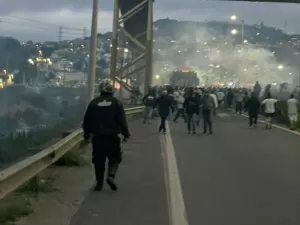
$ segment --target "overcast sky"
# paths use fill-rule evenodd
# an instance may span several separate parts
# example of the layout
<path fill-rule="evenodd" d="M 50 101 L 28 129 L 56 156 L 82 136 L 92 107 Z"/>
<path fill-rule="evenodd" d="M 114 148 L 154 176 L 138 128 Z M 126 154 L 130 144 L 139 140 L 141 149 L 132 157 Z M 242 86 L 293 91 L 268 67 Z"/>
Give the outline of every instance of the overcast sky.
<path fill-rule="evenodd" d="M 0 0 L 0 31 L 0 36 L 12 36 L 22 41 L 30 39 L 35 41 L 50 40 L 57 40 L 58 36 L 58 26 L 69 27 L 64 30 L 64 39 L 70 39 L 83 36 L 83 27 L 90 28 L 92 0 L 50 0 L 46 1 L 40 0 Z M 154 5 L 155 9 L 155 19 L 165 18 L 167 17 L 179 20 L 191 20 L 195 21 L 216 20 L 226 21 L 233 14 L 235 14 L 249 24 L 264 22 L 267 25 L 282 28 L 287 20 L 286 32 L 300 33 L 300 26 L 299 22 L 300 14 L 300 5 L 291 4 L 271 3 L 230 2 L 190 0 L 156 0 Z M 100 0 L 98 30 L 102 32 L 111 30 L 112 18 L 112 0 Z"/>

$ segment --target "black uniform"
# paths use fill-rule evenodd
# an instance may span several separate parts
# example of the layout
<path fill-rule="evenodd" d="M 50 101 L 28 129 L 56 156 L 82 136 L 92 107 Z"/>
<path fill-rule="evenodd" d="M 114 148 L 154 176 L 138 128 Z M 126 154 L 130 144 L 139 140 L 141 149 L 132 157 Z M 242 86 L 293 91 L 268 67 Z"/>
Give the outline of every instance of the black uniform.
<path fill-rule="evenodd" d="M 165 95 L 163 95 L 157 99 L 154 106 L 153 107 L 154 109 L 157 105 L 158 107 L 158 109 L 161 120 L 161 123 L 159 127 L 159 131 L 160 133 L 163 129 L 163 132 L 166 132 L 166 125 L 165 123 L 167 119 L 171 108 L 172 112 L 174 111 L 173 107 L 172 102 L 169 96 Z"/>
<path fill-rule="evenodd" d="M 123 105 L 118 99 L 107 93 L 104 93 L 97 97 L 90 102 L 85 115 L 83 123 L 84 136 L 86 140 L 93 134 L 92 142 L 93 148 L 93 162 L 95 170 L 97 185 L 98 189 L 101 189 L 103 184 L 106 158 L 109 160 L 108 167 L 107 182 L 109 183 L 110 179 L 114 179 L 118 166 L 122 160 L 121 143 L 120 137 L 117 135 L 122 134 L 126 138 L 130 137 L 125 113 Z M 116 190 L 116 187 L 111 188 Z"/>

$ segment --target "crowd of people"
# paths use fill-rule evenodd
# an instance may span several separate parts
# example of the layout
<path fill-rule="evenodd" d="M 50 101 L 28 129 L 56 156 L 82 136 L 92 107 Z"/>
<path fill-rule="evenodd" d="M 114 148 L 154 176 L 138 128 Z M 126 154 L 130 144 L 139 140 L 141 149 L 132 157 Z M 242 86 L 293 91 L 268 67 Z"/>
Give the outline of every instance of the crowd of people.
<path fill-rule="evenodd" d="M 249 127 L 256 127 L 258 115 L 262 105 L 266 118 L 266 129 L 272 129 L 272 121 L 276 108 L 277 99 L 272 97 L 269 91 L 261 100 L 259 96 L 261 90 L 256 86 L 253 90 L 236 88 L 226 88 L 206 87 L 202 88 L 186 87 L 185 88 L 173 87 L 167 85 L 159 87 L 152 87 L 144 97 L 143 102 L 145 106 L 144 123 L 150 123 L 156 111 L 161 120 L 159 128 L 159 132 L 166 133 L 166 120 L 170 119 L 176 122 L 181 116 L 187 124 L 187 129 L 190 134 L 196 134 L 196 126 L 200 126 L 200 117 L 203 122 L 203 133 L 213 134 L 213 130 L 212 117 L 216 115 L 219 108 L 226 110 L 235 108 L 236 113 L 248 112 L 249 118 Z M 84 140 L 85 145 L 91 140 L 93 147 L 93 162 L 95 170 L 96 182 L 95 191 L 102 191 L 105 175 L 105 167 L 106 159 L 108 159 L 108 167 L 107 171 L 106 182 L 113 191 L 117 191 L 118 187 L 115 181 L 115 177 L 119 166 L 122 160 L 121 141 L 120 134 L 124 137 L 123 141 L 127 140 L 131 137 L 128 127 L 124 107 L 121 101 L 113 96 L 114 92 L 114 82 L 109 79 L 104 79 L 99 86 L 99 90 L 101 94 L 90 102 L 86 111 L 83 122 Z M 297 121 L 299 101 L 292 94 L 287 101 L 287 110 L 291 125 L 291 129 L 295 129 Z"/>
<path fill-rule="evenodd" d="M 253 89 L 241 88 L 200 87 L 198 88 L 190 87 L 180 88 L 167 85 L 163 86 L 158 86 L 150 88 L 148 93 L 143 97 L 143 103 L 145 106 L 144 123 L 151 123 L 151 120 L 157 113 L 161 119 L 161 123 L 158 131 L 165 133 L 166 131 L 165 123 L 168 118 L 176 123 L 181 116 L 187 124 L 188 133 L 195 134 L 197 126 L 200 127 L 200 118 L 202 118 L 203 128 L 203 133 L 213 134 L 212 117 L 216 115 L 217 110 L 233 110 L 238 114 L 247 113 L 249 117 L 249 126 L 255 128 L 257 125 L 258 116 L 262 111 L 265 118 L 265 129 L 272 129 L 272 123 L 276 110 L 277 99 L 271 96 L 271 91 L 266 91 L 262 96 L 259 83 L 257 82 Z M 287 114 L 290 121 L 290 129 L 295 130 L 297 126 L 298 110 L 299 102 L 292 93 L 290 97 L 287 101 Z"/>

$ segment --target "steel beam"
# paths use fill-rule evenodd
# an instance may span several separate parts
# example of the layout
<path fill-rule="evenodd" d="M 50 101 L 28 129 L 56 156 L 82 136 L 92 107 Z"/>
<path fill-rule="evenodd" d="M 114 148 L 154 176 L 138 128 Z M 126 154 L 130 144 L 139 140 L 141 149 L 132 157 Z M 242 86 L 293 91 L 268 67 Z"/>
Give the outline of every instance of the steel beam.
<path fill-rule="evenodd" d="M 125 87 L 124 88 L 129 90 L 129 85 L 122 81 L 123 78 L 130 78 L 136 72 L 140 71 L 145 69 L 145 90 L 148 90 L 148 88 L 151 84 L 152 78 L 152 51 L 153 33 L 152 29 L 153 19 L 153 0 L 142 0 L 137 3 L 130 9 L 126 13 L 123 9 L 123 15 L 119 17 L 119 9 L 121 0 L 114 0 L 114 12 L 112 41 L 111 56 L 111 75 L 110 77 L 114 80 L 120 81 L 120 85 Z M 117 60 L 118 38 L 118 30 L 124 34 L 126 40 L 130 41 L 129 49 L 129 53 L 135 57 L 136 57 L 132 62 L 120 66 L 124 67 L 117 70 Z M 139 15 L 142 10 L 145 10 L 145 8 L 148 8 L 147 23 L 147 28 L 144 32 L 142 29 L 138 35 L 130 33 L 126 29 L 124 23 L 130 19 L 134 18 L 134 16 Z M 141 41 L 140 37 L 145 36 L 143 35 L 147 34 L 147 42 Z M 130 67 L 133 69 L 129 72 Z M 138 62 L 139 66 L 136 66 Z"/>

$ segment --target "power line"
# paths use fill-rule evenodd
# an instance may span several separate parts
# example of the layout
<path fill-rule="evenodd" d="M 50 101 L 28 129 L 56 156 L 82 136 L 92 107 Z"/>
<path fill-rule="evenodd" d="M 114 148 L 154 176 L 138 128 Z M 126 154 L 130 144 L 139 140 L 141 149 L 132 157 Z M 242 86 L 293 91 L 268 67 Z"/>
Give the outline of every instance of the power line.
<path fill-rule="evenodd" d="M 46 32 L 53 35 L 53 34 L 57 33 L 54 31 L 53 33 L 53 29 L 51 26 L 50 28 L 38 26 L 33 26 L 29 24 L 22 24 L 10 21 L 5 21 L 0 19 L 0 24 L 6 24 L 10 26 L 11 28 L 11 25 L 16 26 L 20 26 L 24 27 L 25 26 L 31 28 L 43 30 L 43 32 Z M 77 38 L 82 38 L 82 33 L 76 31 L 72 31 L 74 32 L 67 30 L 68 31 L 64 31 L 64 28 L 61 26 L 62 27 L 61 32 L 62 30 L 61 36 L 58 38 L 61 40 L 66 39 L 64 40 L 69 40 Z M 81 29 L 81 32 L 84 30 L 82 29 Z M 0 31 L 2 30 L 3 32 L 3 29 L 0 30 Z"/>
<path fill-rule="evenodd" d="M 13 16 L 10 15 L 5 17 L 9 17 L 17 19 L 22 20 L 23 20 L 35 23 L 39 23 L 44 24 L 50 26 L 60 27 L 62 25 L 59 25 L 51 23 L 41 21 L 28 18 L 16 16 L 14 16 Z M 79 28 L 67 27 L 69 26 L 64 26 L 64 29 L 68 30 L 81 31 L 83 30 Z"/>
<path fill-rule="evenodd" d="M 33 26 L 28 24 L 24 24 L 16 23 L 11 21 L 7 21 L 1 20 L 1 22 L 8 24 L 12 24 L 16 26 L 25 26 L 38 29 L 45 30 L 49 31 L 49 27 Z M 74 35 L 76 35 L 80 36 L 81 35 L 79 31 L 81 31 L 82 33 L 83 29 L 79 29 L 78 31 L 70 31 L 68 30 L 63 33 Z M 65 29 L 65 27 L 62 28 Z M 58 26 L 61 27 L 63 26 Z"/>

